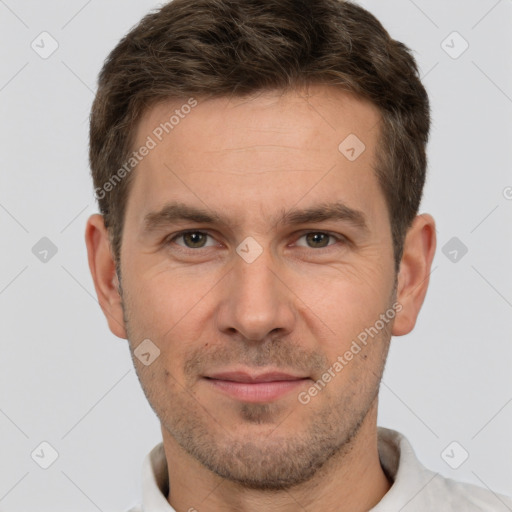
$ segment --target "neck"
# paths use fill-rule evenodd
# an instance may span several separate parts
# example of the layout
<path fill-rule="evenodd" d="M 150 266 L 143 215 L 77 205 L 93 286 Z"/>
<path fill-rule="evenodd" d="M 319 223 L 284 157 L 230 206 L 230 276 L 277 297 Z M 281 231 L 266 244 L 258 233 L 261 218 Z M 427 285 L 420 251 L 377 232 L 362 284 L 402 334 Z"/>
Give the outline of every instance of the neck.
<path fill-rule="evenodd" d="M 367 512 L 377 504 L 387 492 L 391 485 L 380 465 L 377 441 L 377 399 L 363 421 L 360 429 L 351 441 L 350 447 L 341 454 L 335 454 L 309 481 L 287 490 L 279 491 L 264 491 L 244 488 L 211 472 L 183 450 L 165 428 L 162 428 L 165 454 L 168 462 L 170 489 L 168 501 L 177 511 L 224 512 L 256 512 L 262 510 L 270 512 L 295 512 L 297 507 L 314 512 Z"/>

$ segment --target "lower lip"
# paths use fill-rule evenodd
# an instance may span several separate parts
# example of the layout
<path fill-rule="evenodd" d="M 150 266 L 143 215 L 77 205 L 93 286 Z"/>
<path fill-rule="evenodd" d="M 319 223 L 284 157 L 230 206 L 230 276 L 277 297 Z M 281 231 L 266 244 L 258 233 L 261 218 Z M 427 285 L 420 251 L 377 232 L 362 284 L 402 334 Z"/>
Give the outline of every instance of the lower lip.
<path fill-rule="evenodd" d="M 275 400 L 300 387 L 310 379 L 305 379 L 282 381 L 259 382 L 253 383 L 231 381 L 215 379 L 205 379 L 217 389 L 232 397 L 245 402 L 267 402 Z"/>

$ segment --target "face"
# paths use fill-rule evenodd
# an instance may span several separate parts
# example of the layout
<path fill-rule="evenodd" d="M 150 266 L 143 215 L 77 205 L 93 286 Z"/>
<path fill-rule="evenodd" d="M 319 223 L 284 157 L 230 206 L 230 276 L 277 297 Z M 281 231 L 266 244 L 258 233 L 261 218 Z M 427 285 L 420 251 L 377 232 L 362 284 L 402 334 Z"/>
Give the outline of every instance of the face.
<path fill-rule="evenodd" d="M 200 101 L 159 141 L 154 132 L 182 104 L 168 103 L 154 106 L 139 123 L 135 148 L 145 144 L 149 135 L 158 143 L 135 168 L 127 205 L 121 253 L 121 279 L 123 318 L 132 351 L 149 338 L 147 361 L 159 354 L 149 366 L 132 357 L 146 396 L 161 421 L 164 435 L 217 475 L 253 488 L 284 488 L 307 480 L 335 454 L 346 451 L 370 412 L 374 413 L 396 308 L 394 266 L 390 222 L 384 198 L 374 170 L 380 115 L 375 107 L 339 90 L 315 85 L 306 92 L 266 93 L 248 98 L 226 98 Z"/>

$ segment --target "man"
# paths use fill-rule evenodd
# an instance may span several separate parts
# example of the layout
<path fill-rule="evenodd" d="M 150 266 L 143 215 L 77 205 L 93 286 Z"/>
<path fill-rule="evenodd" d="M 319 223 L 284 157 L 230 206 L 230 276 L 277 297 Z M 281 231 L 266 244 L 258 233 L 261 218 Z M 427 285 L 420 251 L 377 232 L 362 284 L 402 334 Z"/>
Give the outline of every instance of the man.
<path fill-rule="evenodd" d="M 163 441 L 145 458 L 142 507 L 143 511 L 339 511 L 512 511 L 512 500 L 479 488 L 449 480 L 422 467 L 406 439 L 398 432 L 377 427 L 378 392 L 391 337 L 411 332 L 425 297 L 435 248 L 435 222 L 429 214 L 417 215 L 425 179 L 426 149 L 430 122 L 428 96 L 418 77 L 416 64 L 405 45 L 393 40 L 373 16 L 353 3 L 336 0 L 175 0 L 145 17 L 111 52 L 101 72 L 90 126 L 90 163 L 101 214 L 90 216 L 86 231 L 89 262 L 100 304 L 114 334 L 129 341 L 133 362 L 147 398 L 161 422 Z"/>

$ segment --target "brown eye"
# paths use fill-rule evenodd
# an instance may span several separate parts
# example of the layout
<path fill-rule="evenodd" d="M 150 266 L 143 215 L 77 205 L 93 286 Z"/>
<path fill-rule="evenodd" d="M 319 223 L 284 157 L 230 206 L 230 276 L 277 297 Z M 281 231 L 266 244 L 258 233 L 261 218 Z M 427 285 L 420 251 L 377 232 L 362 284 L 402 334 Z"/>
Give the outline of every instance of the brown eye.
<path fill-rule="evenodd" d="M 191 231 L 178 234 L 171 239 L 170 242 L 174 242 L 178 245 L 183 246 L 187 248 L 193 249 L 197 249 L 207 247 L 207 242 L 209 235 L 206 233 L 198 231 Z M 184 241 L 180 244 L 179 240 Z"/>
<path fill-rule="evenodd" d="M 206 235 L 203 233 L 195 232 L 193 233 L 188 233 L 184 235 L 183 234 L 183 239 L 188 247 L 193 248 L 203 247 L 206 239 Z"/>
<path fill-rule="evenodd" d="M 327 246 L 329 241 L 330 235 L 329 235 L 325 233 L 318 232 L 320 233 L 310 233 L 306 235 L 306 239 L 308 243 L 311 247 L 318 248 L 318 247 L 322 248 Z"/>
<path fill-rule="evenodd" d="M 338 241 L 342 241 L 343 240 L 341 236 L 339 237 L 328 233 L 322 232 L 310 232 L 300 236 L 299 240 L 305 239 L 305 243 L 297 243 L 297 245 L 304 247 L 319 249 L 327 247 L 334 244 Z M 335 242 L 331 242 L 332 239 Z"/>

